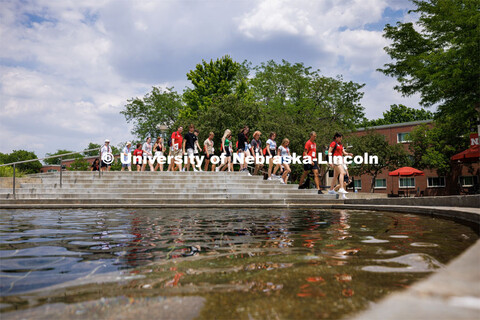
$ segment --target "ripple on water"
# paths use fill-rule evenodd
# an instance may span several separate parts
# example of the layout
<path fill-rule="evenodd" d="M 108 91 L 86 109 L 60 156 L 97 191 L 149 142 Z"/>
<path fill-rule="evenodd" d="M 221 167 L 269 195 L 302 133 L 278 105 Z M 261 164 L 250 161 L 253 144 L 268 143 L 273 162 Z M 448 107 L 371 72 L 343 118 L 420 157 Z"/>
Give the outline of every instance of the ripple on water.
<path fill-rule="evenodd" d="M 396 272 L 432 272 L 445 266 L 434 258 L 427 254 L 419 253 L 413 253 L 389 259 L 378 259 L 374 261 L 384 264 L 390 263 L 394 263 L 404 265 L 400 267 L 380 266 L 367 266 L 360 268 L 364 271 L 377 272 L 381 273 Z"/>
<path fill-rule="evenodd" d="M 419 242 L 416 242 L 409 244 L 414 247 L 438 247 L 438 245 L 433 243 Z"/>
<path fill-rule="evenodd" d="M 388 240 L 376 239 L 375 237 L 371 236 L 367 236 L 366 239 L 361 241 L 361 242 L 366 243 L 386 243 L 390 241 Z"/>

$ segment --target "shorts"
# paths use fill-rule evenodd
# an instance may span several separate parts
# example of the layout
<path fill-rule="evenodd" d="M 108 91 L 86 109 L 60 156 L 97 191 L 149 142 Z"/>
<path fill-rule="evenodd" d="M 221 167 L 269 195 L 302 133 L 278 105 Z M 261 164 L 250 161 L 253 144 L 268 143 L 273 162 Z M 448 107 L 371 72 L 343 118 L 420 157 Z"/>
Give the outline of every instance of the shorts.
<path fill-rule="evenodd" d="M 105 163 L 102 159 L 101 161 L 101 167 L 108 167 L 112 165 L 110 164 Z"/>
<path fill-rule="evenodd" d="M 193 148 L 189 148 L 185 151 L 187 152 L 187 156 L 189 157 L 194 156 L 194 150 Z"/>
<path fill-rule="evenodd" d="M 130 163 L 126 164 L 123 164 L 122 162 L 122 168 L 127 168 L 131 166 L 131 164 Z"/>
<path fill-rule="evenodd" d="M 304 171 L 317 170 L 319 169 L 317 161 L 313 161 L 313 164 L 304 164 Z"/>
<path fill-rule="evenodd" d="M 182 156 L 182 149 L 178 149 L 176 150 L 172 150 L 171 152 L 171 156 L 175 157 L 178 156 Z"/>
<path fill-rule="evenodd" d="M 161 151 L 156 151 L 155 153 L 155 157 L 158 157 L 156 158 L 161 157 L 163 156 L 163 152 Z"/>
<path fill-rule="evenodd" d="M 290 164 L 291 162 L 291 157 L 287 156 L 282 156 L 281 159 L 281 164 L 285 164 L 283 163 Z"/>
<path fill-rule="evenodd" d="M 213 155 L 214 157 L 214 154 L 208 154 L 210 155 L 206 156 L 205 157 L 206 160 L 210 160 Z"/>
<path fill-rule="evenodd" d="M 229 148 L 226 148 L 225 156 L 227 157 L 231 157 L 232 155 Z"/>

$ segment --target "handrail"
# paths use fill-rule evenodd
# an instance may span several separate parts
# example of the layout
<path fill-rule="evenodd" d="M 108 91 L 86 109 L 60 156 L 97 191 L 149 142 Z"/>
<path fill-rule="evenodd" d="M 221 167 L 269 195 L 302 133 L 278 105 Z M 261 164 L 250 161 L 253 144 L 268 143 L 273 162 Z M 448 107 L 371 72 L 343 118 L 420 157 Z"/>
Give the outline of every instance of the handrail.
<path fill-rule="evenodd" d="M 30 162 L 39 161 L 47 159 L 51 159 L 55 158 L 62 157 L 69 155 L 78 154 L 87 152 L 92 151 L 100 151 L 99 147 L 94 149 L 90 149 L 77 152 L 74 152 L 56 155 L 42 158 L 36 159 L 32 159 L 28 160 L 20 161 L 4 164 L 0 164 L 0 167 L 5 166 L 7 166 L 17 164 L 26 163 Z"/>
<path fill-rule="evenodd" d="M 47 159 L 60 158 L 60 179 L 59 184 L 61 189 L 62 187 L 62 171 L 63 171 L 62 167 L 63 157 L 66 156 L 70 155 L 83 153 L 91 151 L 99 151 L 99 156 L 98 154 L 99 162 L 99 179 L 101 176 L 101 170 L 100 165 L 101 161 L 100 156 L 101 158 L 101 153 L 99 148 L 95 148 L 93 149 L 89 149 L 77 152 L 74 152 L 56 155 L 51 156 L 38 159 L 32 159 L 28 160 L 20 161 L 4 164 L 0 164 L 0 167 L 7 166 L 13 166 L 13 183 L 12 185 L 13 189 L 12 194 L 13 192 L 13 199 L 16 199 L 16 192 L 15 188 L 16 184 L 16 165 L 18 164 L 31 162 L 44 160 Z"/>

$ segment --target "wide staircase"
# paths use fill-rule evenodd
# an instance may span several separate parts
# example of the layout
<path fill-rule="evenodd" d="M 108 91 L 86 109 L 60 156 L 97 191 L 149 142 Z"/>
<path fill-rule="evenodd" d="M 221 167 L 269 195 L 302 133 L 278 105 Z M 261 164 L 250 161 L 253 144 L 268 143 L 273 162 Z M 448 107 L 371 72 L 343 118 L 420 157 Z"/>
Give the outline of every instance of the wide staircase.
<path fill-rule="evenodd" d="M 147 207 L 193 207 L 198 208 L 207 207 L 246 207 L 250 208 L 281 207 L 311 207 L 316 205 L 337 204 L 344 203 L 335 195 L 319 195 L 315 189 L 299 190 L 296 184 L 281 184 L 279 180 L 267 181 L 260 176 L 250 176 L 243 172 L 104 172 L 100 174 L 96 172 L 62 172 L 62 177 L 60 185 L 60 172 L 29 175 L 26 183 L 17 178 L 17 188 L 14 196 L 11 188 L 0 188 L 0 208 L 82 208 L 123 207 L 134 208 Z"/>

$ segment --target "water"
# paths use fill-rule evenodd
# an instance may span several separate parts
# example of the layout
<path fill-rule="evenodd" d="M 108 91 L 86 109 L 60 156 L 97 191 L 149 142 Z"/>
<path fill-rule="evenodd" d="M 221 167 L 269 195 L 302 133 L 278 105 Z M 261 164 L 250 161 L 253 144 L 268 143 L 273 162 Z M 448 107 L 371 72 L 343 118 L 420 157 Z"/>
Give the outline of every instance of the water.
<path fill-rule="evenodd" d="M 0 307 L 2 312 L 39 306 L 51 301 L 65 303 L 128 295 L 133 297 L 166 296 L 200 296 L 206 299 L 200 318 L 302 318 L 339 318 L 365 308 L 390 292 L 402 289 L 440 268 L 476 241 L 477 235 L 469 228 L 451 221 L 415 215 L 362 211 L 328 210 L 222 210 L 218 209 L 186 210 L 143 210 L 0 210 Z M 96 285 L 98 278 L 108 282 Z"/>

